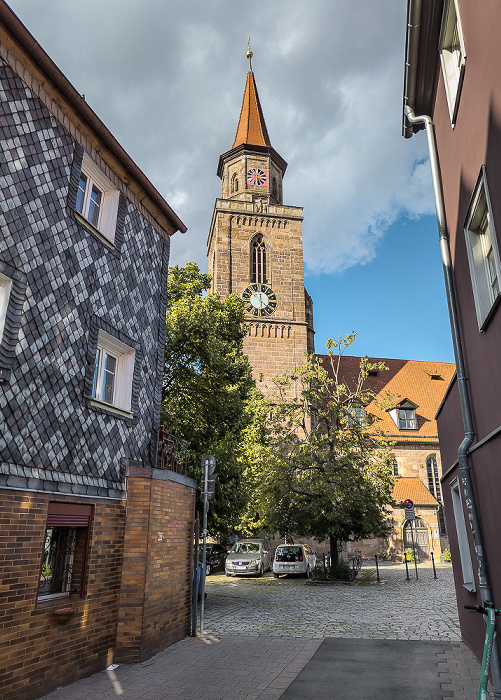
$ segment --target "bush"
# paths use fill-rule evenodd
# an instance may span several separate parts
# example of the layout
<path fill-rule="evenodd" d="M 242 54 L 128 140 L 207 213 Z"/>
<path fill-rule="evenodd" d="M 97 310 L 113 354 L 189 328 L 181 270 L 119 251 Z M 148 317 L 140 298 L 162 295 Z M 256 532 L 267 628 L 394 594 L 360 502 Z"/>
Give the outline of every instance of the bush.
<path fill-rule="evenodd" d="M 452 560 L 451 554 L 449 550 L 447 549 L 445 549 L 442 553 L 443 558 L 444 562 L 451 562 Z"/>
<path fill-rule="evenodd" d="M 351 581 L 356 577 L 356 573 L 349 564 L 343 561 L 340 561 L 330 566 L 323 567 L 322 565 L 317 565 L 313 570 L 313 578 L 320 580 L 340 580 Z"/>
<path fill-rule="evenodd" d="M 406 548 L 404 554 L 405 552 L 406 558 L 408 563 L 413 563 L 414 561 L 414 556 L 412 548 Z M 405 562 L 405 557 L 404 560 Z"/>

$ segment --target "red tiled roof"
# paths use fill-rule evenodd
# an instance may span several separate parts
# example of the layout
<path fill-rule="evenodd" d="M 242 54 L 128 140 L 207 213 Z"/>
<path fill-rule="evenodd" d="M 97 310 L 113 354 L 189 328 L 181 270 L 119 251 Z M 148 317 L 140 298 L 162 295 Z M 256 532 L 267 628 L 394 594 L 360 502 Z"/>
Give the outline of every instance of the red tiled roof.
<path fill-rule="evenodd" d="M 455 371 L 455 365 L 451 363 L 419 361 L 382 358 L 367 358 L 372 363 L 384 362 L 388 370 L 378 371 L 377 376 L 368 376 L 364 384 L 364 389 L 375 391 L 376 398 L 366 406 L 367 412 L 379 418 L 376 426 L 399 442 L 423 442 L 432 439 L 439 441 L 435 416 Z M 388 393 L 395 404 L 407 399 L 416 405 L 417 430 L 399 430 L 389 412 L 378 407 L 375 402 L 385 399 Z M 339 379 L 351 388 L 355 387 L 358 379 L 361 357 L 351 356 L 341 356 Z M 329 357 L 325 355 L 318 355 L 323 361 L 324 368 L 330 371 Z"/>
<path fill-rule="evenodd" d="M 271 148 L 271 144 L 265 122 L 260 103 L 257 89 L 252 71 L 248 71 L 238 127 L 232 149 L 243 144 L 249 145 L 266 146 Z"/>
<path fill-rule="evenodd" d="M 418 477 L 401 477 L 396 480 L 393 491 L 392 497 L 398 504 L 408 499 L 412 500 L 416 506 L 425 505 L 429 505 L 438 506 L 438 502 Z"/>

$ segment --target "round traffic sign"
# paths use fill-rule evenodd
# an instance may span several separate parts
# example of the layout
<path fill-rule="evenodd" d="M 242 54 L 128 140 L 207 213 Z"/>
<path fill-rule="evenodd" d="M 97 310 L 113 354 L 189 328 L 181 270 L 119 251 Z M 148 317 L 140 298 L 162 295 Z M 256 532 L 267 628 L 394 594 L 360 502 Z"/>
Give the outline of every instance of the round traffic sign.
<path fill-rule="evenodd" d="M 412 509 L 414 506 L 414 504 L 412 500 L 411 499 L 407 499 L 404 501 L 406 509 Z"/>

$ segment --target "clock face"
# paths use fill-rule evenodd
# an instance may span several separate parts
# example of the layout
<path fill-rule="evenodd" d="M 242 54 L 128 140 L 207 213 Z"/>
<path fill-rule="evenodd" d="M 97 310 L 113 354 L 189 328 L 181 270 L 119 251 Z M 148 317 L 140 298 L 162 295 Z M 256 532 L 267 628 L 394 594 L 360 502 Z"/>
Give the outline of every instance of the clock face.
<path fill-rule="evenodd" d="M 252 167 L 247 169 L 247 183 L 251 185 L 264 186 L 267 182 L 267 170 L 262 169 L 257 167 Z"/>
<path fill-rule="evenodd" d="M 276 296 L 272 289 L 267 285 L 259 283 L 255 283 L 248 286 L 243 292 L 242 297 L 245 303 L 245 308 L 246 312 L 256 317 L 261 317 L 271 315 L 276 310 L 277 302 Z"/>

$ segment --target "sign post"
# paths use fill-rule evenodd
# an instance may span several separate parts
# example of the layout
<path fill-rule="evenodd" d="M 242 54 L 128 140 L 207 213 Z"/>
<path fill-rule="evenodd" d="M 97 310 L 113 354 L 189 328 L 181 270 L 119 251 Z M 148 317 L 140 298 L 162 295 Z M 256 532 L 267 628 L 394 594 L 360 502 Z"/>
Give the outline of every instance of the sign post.
<path fill-rule="evenodd" d="M 405 515 L 406 519 L 409 520 L 409 524 L 411 535 L 415 568 L 416 581 L 418 579 L 417 559 L 416 555 L 414 535 L 412 524 L 415 519 L 415 513 L 414 504 L 411 499 L 406 499 L 404 502 L 406 510 Z"/>
<path fill-rule="evenodd" d="M 203 634 L 204 613 L 205 591 L 206 565 L 206 550 L 207 528 L 207 516 L 209 508 L 209 500 L 215 497 L 215 479 L 214 475 L 216 464 L 215 458 L 211 454 L 204 456 L 201 463 L 202 469 L 202 489 L 204 498 L 203 517 L 203 540 L 202 561 L 201 584 L 201 605 L 200 628 L 200 633 Z"/>

